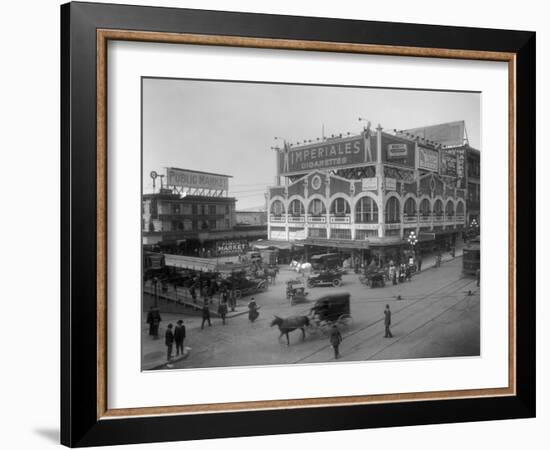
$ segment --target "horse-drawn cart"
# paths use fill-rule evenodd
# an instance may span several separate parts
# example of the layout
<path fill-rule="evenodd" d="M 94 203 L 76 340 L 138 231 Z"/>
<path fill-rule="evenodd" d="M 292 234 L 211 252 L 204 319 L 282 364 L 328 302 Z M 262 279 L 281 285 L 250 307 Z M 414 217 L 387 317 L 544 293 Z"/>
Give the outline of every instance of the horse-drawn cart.
<path fill-rule="evenodd" d="M 363 275 L 359 275 L 359 281 L 363 284 L 368 286 L 372 288 L 379 286 L 380 287 L 385 287 L 385 272 L 382 270 L 378 270 L 376 271 L 371 271 L 367 272 Z"/>
<path fill-rule="evenodd" d="M 348 328 L 352 325 L 352 317 L 350 311 L 350 293 L 340 293 L 338 294 L 326 295 L 317 300 L 314 305 L 310 310 L 308 315 L 297 315 L 284 318 L 276 315 L 271 323 L 271 326 L 277 326 L 280 332 L 279 340 L 286 335 L 286 344 L 290 345 L 289 333 L 295 330 L 301 330 L 302 334 L 302 340 L 306 339 L 306 332 L 313 335 L 328 335 L 332 326 L 336 325 L 340 330 L 344 330 Z"/>
<path fill-rule="evenodd" d="M 353 321 L 350 309 L 350 293 L 338 293 L 324 296 L 317 300 L 315 304 L 310 311 L 310 332 L 317 333 L 328 334 L 333 324 L 337 325 L 339 329 L 346 329 L 350 327 Z"/>

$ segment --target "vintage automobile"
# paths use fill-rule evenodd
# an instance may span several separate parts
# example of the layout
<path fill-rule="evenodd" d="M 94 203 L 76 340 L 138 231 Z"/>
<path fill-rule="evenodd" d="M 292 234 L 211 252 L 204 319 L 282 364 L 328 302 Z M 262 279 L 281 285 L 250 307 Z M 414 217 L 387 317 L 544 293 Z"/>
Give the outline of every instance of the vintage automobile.
<path fill-rule="evenodd" d="M 339 272 L 330 270 L 332 271 L 322 271 L 318 273 L 309 276 L 308 281 L 308 287 L 325 286 L 332 286 L 336 287 L 340 285 L 342 281 L 342 274 Z"/>
<path fill-rule="evenodd" d="M 292 305 L 300 303 L 304 303 L 308 301 L 307 297 L 309 293 L 305 291 L 305 285 L 302 279 L 297 279 L 295 280 L 291 280 L 287 281 L 286 294 L 287 299 L 289 299 L 291 304 Z"/>
<path fill-rule="evenodd" d="M 220 288 L 225 288 L 230 290 L 234 289 L 236 298 L 240 298 L 243 296 L 252 295 L 257 293 L 267 291 L 267 282 L 265 279 L 249 277 L 239 274 L 235 274 L 223 279 L 220 283 Z"/>

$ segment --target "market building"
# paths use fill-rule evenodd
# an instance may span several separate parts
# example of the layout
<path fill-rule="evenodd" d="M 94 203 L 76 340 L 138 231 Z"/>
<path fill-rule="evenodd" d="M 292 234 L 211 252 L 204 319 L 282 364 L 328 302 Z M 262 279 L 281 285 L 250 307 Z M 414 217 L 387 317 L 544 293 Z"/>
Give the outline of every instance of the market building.
<path fill-rule="evenodd" d="M 418 245 L 430 249 L 452 247 L 466 227 L 467 203 L 467 182 L 458 175 L 465 171 L 465 159 L 450 151 L 446 151 L 440 142 L 397 130 L 385 132 L 380 125 L 373 132 L 368 125 L 359 135 L 335 136 L 296 146 L 287 143 L 277 150 L 277 170 L 276 185 L 268 188 L 268 237 L 271 242 L 282 241 L 298 243 L 304 246 L 306 255 L 327 251 L 345 252 L 357 263 L 365 263 L 375 258 L 381 263 L 391 259 L 400 259 L 408 245 L 407 238 L 413 231 L 418 238 Z"/>
<path fill-rule="evenodd" d="M 159 192 L 142 195 L 142 242 L 145 248 L 152 248 L 168 253 L 207 257 L 236 255 L 247 249 L 251 241 L 266 237 L 266 226 L 256 226 L 241 227 L 237 225 L 236 213 L 236 198 L 228 196 L 229 176 L 225 175 L 173 168 L 166 168 L 166 175 L 160 176 L 155 172 L 150 173 L 152 178 L 165 178 L 167 182 L 161 182 Z"/>

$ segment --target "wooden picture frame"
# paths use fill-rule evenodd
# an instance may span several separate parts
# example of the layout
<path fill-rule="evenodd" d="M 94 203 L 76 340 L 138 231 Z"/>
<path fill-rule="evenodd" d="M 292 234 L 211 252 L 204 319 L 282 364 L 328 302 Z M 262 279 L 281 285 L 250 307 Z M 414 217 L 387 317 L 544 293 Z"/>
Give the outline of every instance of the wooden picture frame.
<path fill-rule="evenodd" d="M 528 32 L 302 17 L 85 3 L 69 3 L 61 7 L 61 202 L 62 206 L 61 255 L 61 356 L 61 442 L 69 446 L 85 446 L 352 429 L 361 428 L 535 417 L 535 275 L 533 253 L 535 245 L 535 33 Z M 509 68 L 509 271 L 509 384 L 507 388 L 348 397 L 312 398 L 217 404 L 126 409 L 110 409 L 107 404 L 106 322 L 107 226 L 106 216 L 107 194 L 106 44 L 110 40 L 116 40 L 352 53 L 506 61 Z"/>

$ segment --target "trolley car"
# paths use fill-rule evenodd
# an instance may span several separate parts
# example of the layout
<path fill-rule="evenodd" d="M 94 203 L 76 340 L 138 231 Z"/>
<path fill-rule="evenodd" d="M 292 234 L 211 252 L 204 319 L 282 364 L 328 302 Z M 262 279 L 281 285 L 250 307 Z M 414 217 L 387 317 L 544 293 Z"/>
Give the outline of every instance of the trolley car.
<path fill-rule="evenodd" d="M 473 239 L 463 250 L 463 275 L 475 276 L 479 268 L 480 270 L 480 243 L 479 239 Z"/>

